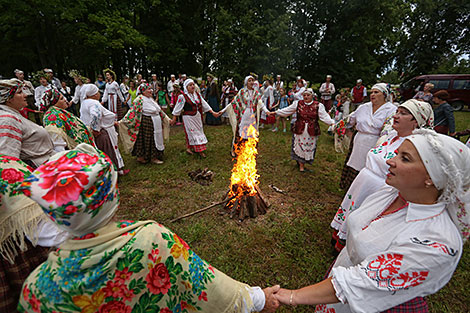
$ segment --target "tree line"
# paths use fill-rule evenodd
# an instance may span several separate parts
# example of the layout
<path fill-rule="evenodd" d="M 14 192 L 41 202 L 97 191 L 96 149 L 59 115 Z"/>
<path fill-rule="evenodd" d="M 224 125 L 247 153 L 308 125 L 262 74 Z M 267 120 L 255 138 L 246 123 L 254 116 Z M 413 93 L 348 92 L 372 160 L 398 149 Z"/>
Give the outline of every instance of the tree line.
<path fill-rule="evenodd" d="M 460 69 L 468 72 L 469 64 L 457 56 L 470 54 L 470 2 L 463 0 L 392 0 L 388 1 L 368 0 L 240 0 L 236 1 L 222 0 L 175 0 L 171 1 L 151 0 L 36 0 L 14 1 L 0 0 L 0 30 L 2 34 L 0 49 L 0 74 L 9 78 L 17 67 L 28 73 L 47 67 L 53 68 L 59 77 L 64 77 L 69 69 L 77 69 L 92 80 L 103 69 L 111 66 L 117 75 L 142 73 L 144 77 L 154 73 L 163 78 L 179 72 L 198 77 L 209 71 L 222 78 L 231 77 L 240 82 L 247 73 L 280 74 L 288 81 L 300 74 L 312 81 L 320 82 L 329 73 L 337 85 L 351 85 L 360 77 L 367 84 L 375 83 L 378 74 L 394 71 L 400 80 L 435 71 L 440 68 Z"/>

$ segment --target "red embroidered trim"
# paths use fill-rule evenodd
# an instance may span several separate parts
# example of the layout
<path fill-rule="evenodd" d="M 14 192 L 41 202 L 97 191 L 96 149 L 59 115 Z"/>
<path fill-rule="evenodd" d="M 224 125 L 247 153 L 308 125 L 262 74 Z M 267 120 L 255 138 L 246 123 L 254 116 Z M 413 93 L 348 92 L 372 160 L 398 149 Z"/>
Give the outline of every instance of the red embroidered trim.
<path fill-rule="evenodd" d="M 456 256 L 458 252 L 458 250 L 453 250 L 455 249 L 451 248 L 444 244 L 433 241 L 427 240 L 421 240 L 416 237 L 412 238 L 411 239 L 412 244 L 413 243 L 431 247 L 439 250 L 445 254 L 452 256 Z"/>
<path fill-rule="evenodd" d="M 19 129 L 15 127 L 7 125 L 0 125 L 0 129 L 6 129 L 10 130 L 15 131 L 18 133 L 22 135 L 22 131 Z"/>
<path fill-rule="evenodd" d="M 362 230 L 364 230 L 368 228 L 371 223 L 376 221 L 384 217 L 385 216 L 391 215 L 403 209 L 408 206 L 408 202 L 406 202 L 403 206 L 393 211 L 392 211 L 385 215 L 383 215 L 383 213 L 385 210 L 381 213 L 367 225 L 362 228 Z M 400 194 L 398 196 L 404 201 L 405 201 Z"/>
<path fill-rule="evenodd" d="M 18 136 L 8 133 L 0 133 L 0 137 L 9 137 L 17 140 L 21 142 L 22 142 L 22 138 Z"/>
<path fill-rule="evenodd" d="M 4 114 L 6 115 L 0 115 L 0 117 L 7 117 L 12 118 L 21 123 L 22 123 L 22 121 L 16 117 L 12 115 L 8 115 Z"/>
<path fill-rule="evenodd" d="M 376 282 L 378 288 L 386 288 L 391 291 L 395 291 L 416 286 L 424 282 L 429 273 L 428 271 L 420 271 L 401 273 L 399 271 L 402 265 L 403 255 L 399 254 L 394 254 L 390 254 L 380 255 L 375 259 L 369 262 L 364 269 L 368 277 Z"/>
<path fill-rule="evenodd" d="M 335 309 L 333 308 L 328 308 L 326 304 L 320 304 L 322 305 L 317 305 L 315 309 L 315 313 L 336 313 Z"/>

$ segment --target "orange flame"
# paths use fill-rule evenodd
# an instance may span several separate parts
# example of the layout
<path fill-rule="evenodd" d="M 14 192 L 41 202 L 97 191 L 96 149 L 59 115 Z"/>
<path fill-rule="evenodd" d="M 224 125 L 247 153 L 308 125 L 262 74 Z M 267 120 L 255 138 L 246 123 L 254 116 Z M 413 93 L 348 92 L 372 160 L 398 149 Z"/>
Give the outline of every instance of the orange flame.
<path fill-rule="evenodd" d="M 236 162 L 232 170 L 231 181 L 231 186 L 229 196 L 230 197 L 236 196 L 237 199 L 245 195 L 254 196 L 257 192 L 256 187 L 259 183 L 258 181 L 259 175 L 257 174 L 256 161 L 258 137 L 258 132 L 254 126 L 250 125 L 245 131 L 248 136 L 248 140 L 243 140 L 238 144 L 236 145 L 235 150 L 237 157 Z M 235 203 L 235 198 L 231 200 L 231 204 Z M 232 188 L 233 185 L 237 185 L 238 188 Z"/>

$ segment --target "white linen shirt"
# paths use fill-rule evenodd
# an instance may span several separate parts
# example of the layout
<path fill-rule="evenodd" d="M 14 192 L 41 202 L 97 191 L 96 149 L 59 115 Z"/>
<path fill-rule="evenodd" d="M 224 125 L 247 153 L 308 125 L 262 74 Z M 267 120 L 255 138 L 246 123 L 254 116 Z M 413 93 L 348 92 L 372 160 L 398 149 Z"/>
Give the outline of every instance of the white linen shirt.
<path fill-rule="evenodd" d="M 41 85 L 35 88 L 34 92 L 35 104 L 38 109 L 40 109 L 41 103 L 42 98 L 44 94 L 47 90 L 51 89 L 51 85 L 49 84 L 46 86 Z"/>
<path fill-rule="evenodd" d="M 186 101 L 184 95 L 180 94 L 178 98 L 177 102 L 173 110 L 172 115 L 179 116 L 182 112 Z M 204 113 L 212 110 L 212 109 L 209 104 L 205 101 L 203 97 L 201 95 L 201 99 L 202 111 Z M 195 103 L 199 103 L 199 97 L 197 97 L 195 93 L 193 94 L 187 94 L 190 99 Z"/>
<path fill-rule="evenodd" d="M 423 297 L 437 292 L 450 280 L 462 254 L 463 244 L 460 234 L 447 211 L 445 203 L 438 203 L 429 205 L 410 203 L 394 213 L 379 217 L 398 196 L 398 192 L 394 187 L 386 186 L 365 200 L 359 209 L 351 213 L 347 221 L 348 233 L 346 246 L 339 255 L 330 274 L 337 297 L 342 303 L 317 306 L 317 311 L 332 309 L 337 313 L 344 312 L 380 312 L 406 302 L 417 297 Z"/>
<path fill-rule="evenodd" d="M 351 127 L 355 125 L 358 132 L 354 138 L 353 149 L 350 157 L 347 163 L 347 165 L 358 171 L 365 167 L 367 152 L 375 146 L 382 128 L 387 119 L 395 113 L 397 109 L 392 103 L 388 102 L 385 103 L 374 112 L 373 111 L 373 107 L 371 101 L 358 107 L 358 109 L 349 115 L 349 120 L 348 127 Z"/>
<path fill-rule="evenodd" d="M 81 104 L 80 113 L 80 118 L 86 126 L 90 126 L 93 130 L 97 131 L 101 131 L 102 128 L 106 129 L 114 125 L 115 114 L 102 106 L 97 100 L 91 99 L 87 99 Z"/>

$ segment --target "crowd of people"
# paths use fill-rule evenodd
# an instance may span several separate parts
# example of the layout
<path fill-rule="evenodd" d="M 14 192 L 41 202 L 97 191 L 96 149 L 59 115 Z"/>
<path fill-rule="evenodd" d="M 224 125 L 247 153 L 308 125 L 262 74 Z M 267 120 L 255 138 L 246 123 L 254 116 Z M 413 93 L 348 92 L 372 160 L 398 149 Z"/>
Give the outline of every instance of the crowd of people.
<path fill-rule="evenodd" d="M 427 86 L 412 99 L 397 103 L 387 83 L 376 83 L 368 91 L 359 78 L 354 88 L 337 91 L 329 74 L 320 86 L 318 95 L 300 75 L 290 87 L 277 75 L 275 80 L 265 76 L 261 85 L 256 74 L 247 75 L 240 89 L 228 78 L 220 89 L 213 74 L 200 83 L 184 74 L 172 75 L 165 85 L 154 75 L 147 81 L 139 75 L 132 79 L 125 77 L 119 85 L 115 72 L 108 68 L 92 83 L 77 71 L 69 71 L 76 85 L 74 92 L 48 68 L 34 74 L 39 84 L 35 89 L 18 69 L 15 78 L 0 81 L 0 190 L 1 194 L 0 253 L 0 312 L 39 312 L 43 311 L 122 312 L 140 311 L 163 312 L 272 312 L 280 305 L 316 305 L 316 312 L 427 312 L 426 296 L 438 291 L 450 280 L 462 254 L 463 244 L 470 235 L 470 219 L 466 213 L 470 204 L 470 149 L 458 140 L 438 132 L 454 135 L 455 125 L 445 90 L 430 94 L 431 86 Z M 127 174 L 120 149 L 136 157 L 137 163 L 164 163 L 165 140 L 169 138 L 171 126 L 182 125 L 185 134 L 186 152 L 204 157 L 208 142 L 203 126 L 230 123 L 233 133 L 231 154 L 236 157 L 236 145 L 258 135 L 261 128 L 270 125 L 273 132 L 286 131 L 286 124 L 291 123 L 291 156 L 303 174 L 314 160 L 320 128 L 319 120 L 326 124 L 348 151 L 340 182 L 345 195 L 331 223 L 333 229 L 332 242 L 337 256 L 324 281 L 292 291 L 275 286 L 262 289 L 236 281 L 204 261 L 176 234 L 154 221 L 113 221 L 119 205 L 118 176 Z"/>

